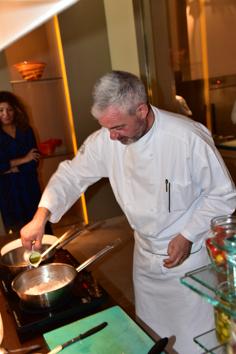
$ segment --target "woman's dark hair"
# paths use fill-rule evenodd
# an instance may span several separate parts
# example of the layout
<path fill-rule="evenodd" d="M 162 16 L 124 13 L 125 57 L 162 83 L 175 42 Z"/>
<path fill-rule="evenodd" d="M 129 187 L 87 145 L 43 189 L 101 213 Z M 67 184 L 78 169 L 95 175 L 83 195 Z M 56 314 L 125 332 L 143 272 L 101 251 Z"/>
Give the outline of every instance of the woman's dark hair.
<path fill-rule="evenodd" d="M 4 102 L 9 104 L 14 110 L 14 122 L 18 128 L 19 128 L 23 130 L 27 129 L 29 125 L 29 117 L 25 107 L 22 101 L 14 94 L 10 92 L 6 91 L 0 91 L 0 103 Z"/>

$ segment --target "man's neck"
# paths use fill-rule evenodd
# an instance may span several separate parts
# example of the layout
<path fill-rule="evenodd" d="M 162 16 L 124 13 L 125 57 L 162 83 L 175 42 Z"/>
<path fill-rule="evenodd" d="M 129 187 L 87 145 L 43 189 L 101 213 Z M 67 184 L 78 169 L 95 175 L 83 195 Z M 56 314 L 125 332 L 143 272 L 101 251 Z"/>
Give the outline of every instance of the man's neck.
<path fill-rule="evenodd" d="M 150 107 L 147 117 L 147 124 L 145 133 L 147 133 L 152 127 L 155 119 L 153 111 L 151 107 Z"/>

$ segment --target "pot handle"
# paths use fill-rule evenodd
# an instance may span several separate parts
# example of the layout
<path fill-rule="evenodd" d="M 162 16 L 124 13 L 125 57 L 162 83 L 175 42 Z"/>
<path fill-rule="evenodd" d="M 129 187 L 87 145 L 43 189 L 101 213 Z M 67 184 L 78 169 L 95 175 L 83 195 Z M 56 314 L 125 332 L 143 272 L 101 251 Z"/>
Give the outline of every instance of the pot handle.
<path fill-rule="evenodd" d="M 62 248 L 75 238 L 80 235 L 84 235 L 95 229 L 99 228 L 101 225 L 105 223 L 105 221 L 98 221 L 100 222 L 95 222 L 95 223 L 90 225 L 86 225 L 84 228 L 73 226 L 71 231 L 73 233 L 69 234 L 68 238 L 64 239 L 64 241 L 60 242 L 60 243 L 56 248 L 57 250 Z"/>
<path fill-rule="evenodd" d="M 77 234 L 80 229 L 79 227 L 73 227 L 68 230 L 61 236 L 58 238 L 56 242 L 55 242 L 41 254 L 41 258 L 40 262 L 45 259 L 45 257 L 49 252 L 57 247 L 64 241 L 70 238 L 70 236 Z"/>
<path fill-rule="evenodd" d="M 119 238 L 114 241 L 114 242 L 109 245 L 108 245 L 104 248 L 94 255 L 92 256 L 84 262 L 79 266 L 76 269 L 77 272 L 83 271 L 82 270 L 96 261 L 104 255 L 104 254 L 113 249 L 121 243 L 121 239 Z"/>

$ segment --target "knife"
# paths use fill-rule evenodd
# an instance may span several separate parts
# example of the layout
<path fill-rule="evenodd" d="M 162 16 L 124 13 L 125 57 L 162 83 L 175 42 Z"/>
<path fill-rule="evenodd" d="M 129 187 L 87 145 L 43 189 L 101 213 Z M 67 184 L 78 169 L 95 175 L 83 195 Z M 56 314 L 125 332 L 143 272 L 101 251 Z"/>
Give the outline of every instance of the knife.
<path fill-rule="evenodd" d="M 46 354 L 55 354 L 62 350 L 66 347 L 76 342 L 94 334 L 106 327 L 108 323 L 106 322 L 104 322 L 96 326 L 85 332 L 73 338 L 62 344 L 58 345 L 53 349 L 49 352 Z"/>

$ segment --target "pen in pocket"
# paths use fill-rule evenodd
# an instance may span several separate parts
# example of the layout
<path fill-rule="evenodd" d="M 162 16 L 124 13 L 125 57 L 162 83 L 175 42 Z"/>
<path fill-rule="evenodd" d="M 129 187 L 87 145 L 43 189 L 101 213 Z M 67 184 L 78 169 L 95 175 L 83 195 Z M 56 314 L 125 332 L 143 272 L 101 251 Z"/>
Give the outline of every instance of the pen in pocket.
<path fill-rule="evenodd" d="M 170 213 L 171 209 L 171 185 L 169 181 L 167 180 L 169 179 L 165 179 L 165 189 L 168 194 L 168 210 Z"/>

